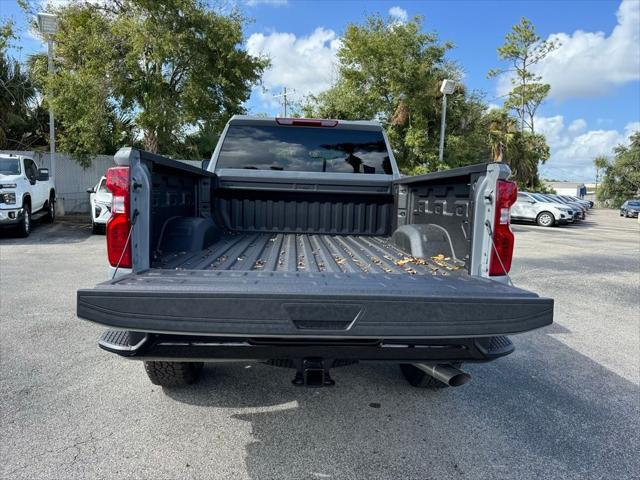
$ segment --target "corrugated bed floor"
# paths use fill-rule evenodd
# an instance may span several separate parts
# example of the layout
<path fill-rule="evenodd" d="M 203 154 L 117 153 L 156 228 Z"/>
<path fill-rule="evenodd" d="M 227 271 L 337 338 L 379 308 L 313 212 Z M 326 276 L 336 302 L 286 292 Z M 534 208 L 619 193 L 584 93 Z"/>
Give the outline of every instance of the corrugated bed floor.
<path fill-rule="evenodd" d="M 310 234 L 229 233 L 223 236 L 216 244 L 198 253 L 172 254 L 164 257 L 154 264 L 154 268 L 188 270 L 214 270 L 290 272 L 381 273 L 447 275 L 464 271 L 461 263 L 440 255 L 426 260 L 412 257 L 393 245 L 388 237 L 322 235 Z"/>

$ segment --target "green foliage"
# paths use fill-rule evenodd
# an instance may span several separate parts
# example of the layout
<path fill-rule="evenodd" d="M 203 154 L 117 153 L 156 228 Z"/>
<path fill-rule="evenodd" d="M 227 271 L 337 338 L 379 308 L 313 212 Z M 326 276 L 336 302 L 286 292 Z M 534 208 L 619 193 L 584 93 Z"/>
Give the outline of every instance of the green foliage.
<path fill-rule="evenodd" d="M 8 55 L 8 49 L 16 38 L 12 22 L 8 21 L 0 25 L 0 149 L 24 149 L 37 148 L 46 144 L 43 134 L 47 127 L 46 114 L 37 101 L 36 90 L 31 77 L 23 69 L 19 63 Z"/>
<path fill-rule="evenodd" d="M 503 69 L 494 69 L 488 72 L 489 77 L 493 77 L 507 73 L 512 75 L 511 79 L 512 89 L 509 93 L 505 102 L 505 107 L 516 112 L 522 131 L 525 127 L 535 134 L 534 123 L 535 113 L 550 91 L 550 86 L 541 82 L 542 78 L 532 72 L 532 68 L 560 45 L 554 42 L 544 41 L 536 34 L 534 26 L 530 20 L 522 17 L 520 23 L 513 26 L 511 31 L 505 37 L 505 43 L 498 50 L 499 58 L 509 63 L 509 68 Z"/>
<path fill-rule="evenodd" d="M 338 55 L 338 79 L 334 86 L 316 96 L 308 97 L 301 111 L 306 116 L 347 119 L 377 119 L 384 125 L 401 170 L 406 173 L 419 173 L 484 161 L 488 159 L 489 151 L 482 120 L 486 107 L 477 95 L 468 93 L 459 80 L 462 75 L 458 68 L 445 60 L 444 55 L 453 45 L 447 42 L 441 43 L 434 33 L 423 33 L 421 20 L 418 16 L 403 24 L 399 24 L 392 19 L 375 15 L 366 18 L 363 24 L 350 24 L 346 29 Z M 442 98 L 438 87 L 444 78 L 458 79 L 456 91 L 448 97 L 446 141 L 444 164 L 438 162 L 438 151 Z"/>
<path fill-rule="evenodd" d="M 604 168 L 604 176 L 602 185 L 598 188 L 597 197 L 599 201 L 609 201 L 614 208 L 618 207 L 626 200 L 640 197 L 640 131 L 637 131 L 630 136 L 630 146 L 619 145 L 614 150 L 614 160 L 610 164 L 605 157 L 597 157 L 594 162 L 598 168 Z"/>
<path fill-rule="evenodd" d="M 55 37 L 56 49 L 56 73 L 42 80 L 46 97 L 53 104 L 56 115 L 61 120 L 60 149 L 75 154 L 84 162 L 96 153 L 109 153 L 123 145 L 140 141 L 146 150 L 179 156 L 195 147 L 184 143 L 193 139 L 192 129 L 222 125 L 233 114 L 243 112 L 242 105 L 267 64 L 265 60 L 249 56 L 242 47 L 244 19 L 236 13 L 222 15 L 209 10 L 200 0 L 170 0 L 162 2 L 147 0 L 120 0 L 95 4 L 72 3 L 57 10 L 60 28 Z"/>

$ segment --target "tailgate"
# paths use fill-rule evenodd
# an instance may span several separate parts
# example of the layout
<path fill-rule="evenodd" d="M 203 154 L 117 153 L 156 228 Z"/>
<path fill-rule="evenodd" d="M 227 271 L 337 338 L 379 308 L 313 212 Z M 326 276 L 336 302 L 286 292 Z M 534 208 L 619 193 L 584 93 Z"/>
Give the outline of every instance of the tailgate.
<path fill-rule="evenodd" d="M 518 288 L 480 277 L 381 274 L 231 271 L 169 270 L 152 269 L 138 274 L 132 274 L 77 292 L 77 314 L 81 318 L 120 329 L 154 332 L 244 337 L 437 338 L 491 336 L 523 332 L 551 324 L 553 315 L 553 300 Z"/>

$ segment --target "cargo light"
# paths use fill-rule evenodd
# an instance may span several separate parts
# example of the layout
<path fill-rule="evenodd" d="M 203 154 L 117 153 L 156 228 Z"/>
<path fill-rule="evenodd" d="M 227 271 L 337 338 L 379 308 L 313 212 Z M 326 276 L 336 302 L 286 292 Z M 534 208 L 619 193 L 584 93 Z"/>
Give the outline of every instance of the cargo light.
<path fill-rule="evenodd" d="M 297 118 L 276 118 L 276 123 L 279 125 L 306 126 L 311 127 L 333 127 L 337 126 L 339 122 L 335 120 L 311 119 Z"/>
<path fill-rule="evenodd" d="M 492 230 L 493 238 L 493 247 L 491 251 L 489 270 L 489 276 L 501 276 L 506 275 L 510 271 L 514 247 L 514 235 L 510 228 L 510 209 L 517 199 L 517 185 L 513 182 L 505 180 L 498 180 L 496 187 L 496 197 L 494 225 Z"/>
<path fill-rule="evenodd" d="M 128 268 L 132 268 L 132 252 L 130 238 L 131 224 L 131 220 L 129 212 L 130 198 L 130 188 L 129 167 L 114 167 L 107 170 L 106 177 L 106 186 L 111 191 L 112 195 L 111 217 L 107 222 L 106 233 L 108 257 L 110 265 L 114 267 Z"/>

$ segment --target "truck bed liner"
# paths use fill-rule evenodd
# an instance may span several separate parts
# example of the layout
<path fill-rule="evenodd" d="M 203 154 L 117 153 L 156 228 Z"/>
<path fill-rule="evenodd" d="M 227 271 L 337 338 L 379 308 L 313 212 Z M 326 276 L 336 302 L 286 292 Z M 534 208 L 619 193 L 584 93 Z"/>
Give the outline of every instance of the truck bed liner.
<path fill-rule="evenodd" d="M 450 275 L 464 272 L 462 263 L 443 256 L 430 259 L 417 259 L 393 245 L 389 237 L 344 235 L 237 233 L 230 232 L 223 235 L 214 245 L 200 252 L 172 254 L 163 257 L 153 266 L 161 269 L 233 271 L 357 273 L 376 273 L 422 275 Z"/>

